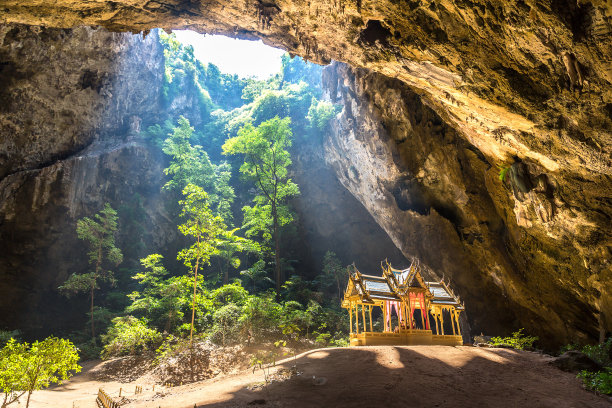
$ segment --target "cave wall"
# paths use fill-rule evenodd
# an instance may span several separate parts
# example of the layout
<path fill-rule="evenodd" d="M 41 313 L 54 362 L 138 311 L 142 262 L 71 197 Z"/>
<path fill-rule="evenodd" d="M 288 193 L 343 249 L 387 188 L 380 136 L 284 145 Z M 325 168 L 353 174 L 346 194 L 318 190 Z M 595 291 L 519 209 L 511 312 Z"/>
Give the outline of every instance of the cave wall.
<path fill-rule="evenodd" d="M 143 202 L 143 224 L 148 232 L 141 237 L 119 236 L 118 243 L 122 248 L 138 240 L 150 247 L 159 247 L 176 235 L 173 225 L 169 223 L 160 196 L 162 182 L 163 156 L 139 139 L 141 121 L 151 121 L 160 110 L 159 87 L 150 87 L 152 83 L 161 83 L 163 72 L 162 51 L 155 34 L 147 37 L 109 32 L 102 28 L 50 29 L 20 25 L 2 25 L 0 29 L 0 75 L 3 79 L 0 114 L 0 130 L 2 150 L 0 161 L 0 240 L 2 247 L 0 258 L 0 328 L 20 329 L 33 336 L 78 328 L 84 318 L 82 299 L 68 300 L 58 295 L 57 288 L 72 272 L 86 272 L 87 258 L 75 231 L 76 219 L 97 213 L 107 201 L 116 209 L 131 205 L 138 196 Z"/>
<path fill-rule="evenodd" d="M 575 217 L 556 181 L 541 168 L 530 161 L 521 162 L 533 187 L 526 194 L 515 189 L 509 176 L 500 181 L 498 167 L 460 133 L 446 123 L 409 87 L 397 80 L 362 69 L 352 69 L 344 64 L 334 63 L 324 69 L 323 82 L 331 102 L 342 103 L 343 111 L 332 121 L 332 130 L 324 145 L 325 159 L 334 168 L 340 181 L 369 211 L 407 257 L 416 255 L 432 270 L 431 277 L 438 279 L 444 274 L 454 283 L 465 300 L 474 332 L 502 332 L 523 327 L 538 335 L 548 344 L 581 340 L 598 335 L 599 324 L 596 306 L 606 295 L 589 288 L 589 273 L 582 273 L 581 256 L 573 249 L 578 245 L 588 246 L 593 236 L 584 236 L 570 240 L 556 239 L 550 234 L 571 224 Z M 605 241 L 599 241 L 600 247 L 589 247 L 593 253 L 606 252 Z M 607 257 L 598 259 L 605 277 Z M 599 232 L 608 227 L 602 223 Z"/>
<path fill-rule="evenodd" d="M 162 170 L 169 162 L 161 151 L 143 138 L 142 130 L 169 117 L 185 116 L 196 126 L 206 119 L 198 104 L 194 87 L 187 87 L 172 102 L 162 99 L 164 61 L 156 30 L 146 36 L 110 32 L 102 28 L 56 29 L 10 24 L 0 26 L 0 75 L 3 81 L 0 109 L 0 143 L 3 148 L 0 160 L 0 243 L 0 329 L 21 329 L 27 337 L 33 338 L 80 329 L 85 321 L 86 296 L 67 299 L 56 291 L 71 273 L 82 273 L 88 269 L 84 243 L 76 238 L 76 220 L 97 213 L 107 201 L 119 212 L 120 231 L 116 243 L 124 252 L 124 262 L 117 268 L 120 286 L 135 285 L 130 277 L 140 258 L 154 252 L 161 252 L 171 264 L 181 243 L 167 203 L 173 198 L 160 188 L 166 182 Z M 333 170 L 326 164 L 321 146 L 303 141 L 294 145 L 292 174 L 303 192 L 294 202 L 298 218 L 296 239 L 285 244 L 288 252 L 298 260 L 297 271 L 310 279 L 320 272 L 325 251 L 333 250 L 345 264 L 355 262 L 361 269 L 377 271 L 382 259 L 387 258 L 403 266 L 405 258 L 364 207 L 338 181 Z M 117 310 L 125 299 L 107 299 L 100 294 L 97 303 Z M 108 285 L 102 285 L 102 292 L 109 291 Z"/>

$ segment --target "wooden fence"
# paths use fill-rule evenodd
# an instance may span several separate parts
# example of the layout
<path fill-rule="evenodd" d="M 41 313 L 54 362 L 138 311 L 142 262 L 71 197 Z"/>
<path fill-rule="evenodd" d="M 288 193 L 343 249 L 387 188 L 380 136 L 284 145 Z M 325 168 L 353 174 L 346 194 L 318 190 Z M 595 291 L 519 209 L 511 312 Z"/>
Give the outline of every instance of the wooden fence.
<path fill-rule="evenodd" d="M 96 401 L 99 407 L 104 408 L 118 408 L 121 406 L 117 403 L 107 394 L 100 387 Z"/>

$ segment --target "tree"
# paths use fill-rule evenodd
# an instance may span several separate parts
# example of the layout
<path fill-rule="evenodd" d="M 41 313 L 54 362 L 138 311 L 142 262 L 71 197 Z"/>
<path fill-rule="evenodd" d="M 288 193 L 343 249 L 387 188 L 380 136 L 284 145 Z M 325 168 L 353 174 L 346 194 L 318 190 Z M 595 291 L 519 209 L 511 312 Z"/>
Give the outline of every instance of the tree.
<path fill-rule="evenodd" d="M 317 277 L 323 289 L 328 289 L 335 284 L 337 291 L 339 300 L 342 298 L 342 287 L 345 286 L 345 281 L 348 276 L 347 268 L 342 266 L 335 253 L 331 251 L 327 251 L 324 256 L 323 263 L 323 273 Z"/>
<path fill-rule="evenodd" d="M 281 119 L 276 117 L 262 123 L 256 129 L 253 125 L 248 124 L 241 128 L 236 137 L 228 139 L 223 146 L 223 154 L 244 154 L 244 161 L 240 168 L 240 172 L 255 182 L 260 193 L 254 197 L 254 206 L 244 206 L 243 211 L 247 237 L 262 234 L 265 241 L 272 239 L 274 243 L 275 275 L 276 290 L 279 294 L 281 287 L 280 228 L 293 220 L 293 215 L 287 203 L 288 199 L 299 194 L 299 187 L 288 177 L 288 167 L 291 163 L 290 153 L 287 149 L 292 145 L 292 135 L 289 118 Z"/>
<path fill-rule="evenodd" d="M 190 183 L 203 188 L 208 193 L 208 198 L 215 214 L 222 216 L 224 220 L 231 220 L 231 205 L 235 196 L 233 188 L 229 184 L 231 176 L 231 166 L 227 163 L 215 165 L 211 162 L 208 155 L 200 145 L 191 145 L 191 140 L 194 130 L 187 119 L 181 116 L 178 121 L 178 126 L 173 129 L 173 133 L 164 141 L 163 152 L 171 157 L 170 166 L 163 171 L 172 178 L 164 185 L 165 189 L 181 191 Z"/>
<path fill-rule="evenodd" d="M 210 264 L 210 258 L 217 250 L 219 242 L 219 237 L 225 230 L 225 226 L 223 220 L 220 216 L 214 216 L 209 207 L 207 194 L 202 188 L 189 183 L 183 190 L 184 199 L 179 202 L 182 208 L 181 217 L 185 219 L 185 222 L 179 226 L 179 230 L 183 235 L 192 237 L 196 241 L 191 246 L 180 251 L 176 259 L 182 260 L 187 267 L 194 272 L 193 287 L 192 316 L 191 320 L 190 337 L 190 345 L 192 344 L 195 313 L 196 291 L 197 287 L 198 271 L 200 265 L 206 265 Z"/>
<path fill-rule="evenodd" d="M 270 285 L 274 285 L 274 281 L 269 278 L 267 272 L 265 268 L 266 264 L 264 260 L 262 259 L 257 261 L 249 268 L 240 272 L 240 275 L 247 277 L 251 281 L 252 287 L 252 293 L 255 293 L 257 290 L 257 283 L 265 283 Z"/>
<path fill-rule="evenodd" d="M 18 343 L 12 338 L 0 352 L 0 387 L 4 393 L 3 408 L 16 401 L 22 395 L 27 393 L 26 408 L 29 406 L 30 398 L 33 391 L 47 387 L 52 383 L 60 383 L 72 376 L 73 372 L 78 372 L 82 369 L 78 364 L 79 357 L 77 348 L 68 340 L 50 337 L 40 342 L 36 341 L 30 345 L 26 343 Z"/>
<path fill-rule="evenodd" d="M 235 255 L 239 253 L 245 252 L 258 253 L 261 249 L 257 242 L 236 235 L 238 228 L 222 232 L 219 243 L 215 252 L 213 255 L 219 258 L 219 262 L 220 270 L 223 275 L 223 284 L 226 285 L 229 283 L 229 272 L 230 268 L 236 268 L 240 267 L 241 262 L 240 258 Z"/>
<path fill-rule="evenodd" d="M 166 331 L 170 333 L 176 321 L 180 322 L 183 318 L 183 309 L 189 302 L 189 290 L 186 286 L 186 282 L 184 277 L 172 277 L 168 279 L 162 279 L 169 273 L 161 263 L 163 259 L 162 255 L 156 254 L 151 254 L 145 258 L 141 259 L 141 263 L 145 270 L 134 275 L 132 278 L 138 280 L 143 287 L 143 291 L 135 291 L 128 295 L 132 302 L 125 310 L 129 313 L 138 313 L 146 316 L 159 323 L 158 327 L 162 328 Z"/>
<path fill-rule="evenodd" d="M 107 202 L 104 208 L 93 219 L 85 217 L 77 221 L 77 234 L 80 239 L 87 241 L 89 248 L 88 255 L 90 265 L 94 268 L 91 272 L 80 274 L 73 273 L 59 289 L 67 295 L 90 291 L 90 307 L 92 339 L 95 345 L 94 302 L 94 293 L 98 286 L 99 281 L 106 281 L 114 283 L 114 273 L 104 266 L 109 264 L 115 266 L 121 263 L 123 259 L 122 251 L 115 246 L 115 234 L 118 228 L 116 211 Z"/>

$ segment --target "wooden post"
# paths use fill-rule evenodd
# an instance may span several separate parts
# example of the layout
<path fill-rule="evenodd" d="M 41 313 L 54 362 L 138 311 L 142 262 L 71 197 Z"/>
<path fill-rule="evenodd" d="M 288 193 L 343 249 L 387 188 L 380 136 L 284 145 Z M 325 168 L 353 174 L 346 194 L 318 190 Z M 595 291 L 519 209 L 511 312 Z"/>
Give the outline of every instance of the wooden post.
<path fill-rule="evenodd" d="M 365 304 L 364 306 L 362 303 L 361 308 L 363 323 L 363 331 L 364 333 L 367 332 L 366 322 L 365 313 L 365 308 L 364 310 Z"/>
<path fill-rule="evenodd" d="M 455 308 L 451 309 L 451 320 L 453 331 L 453 335 L 456 335 L 455 324 L 455 318 L 454 309 Z"/>
<path fill-rule="evenodd" d="M 120 388 L 119 395 L 120 398 L 122 393 L 122 388 Z"/>
<path fill-rule="evenodd" d="M 370 327 L 370 331 L 373 332 L 373 328 L 372 315 L 372 307 L 374 306 L 370 305 L 369 304 L 368 310 L 369 308 Z"/>
<path fill-rule="evenodd" d="M 353 327 L 352 310 L 352 305 L 347 309 L 349 310 L 350 326 L 350 334 L 353 334 Z"/>
<path fill-rule="evenodd" d="M 441 329 L 442 335 L 445 335 L 444 324 L 444 317 L 443 315 L 444 309 L 441 309 L 441 314 L 440 312 L 441 320 Z"/>

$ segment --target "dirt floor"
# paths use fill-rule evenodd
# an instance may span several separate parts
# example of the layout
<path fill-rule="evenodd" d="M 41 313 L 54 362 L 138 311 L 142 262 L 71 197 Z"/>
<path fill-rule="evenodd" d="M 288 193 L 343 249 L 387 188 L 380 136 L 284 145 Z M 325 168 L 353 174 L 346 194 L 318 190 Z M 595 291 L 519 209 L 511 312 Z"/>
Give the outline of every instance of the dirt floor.
<path fill-rule="evenodd" d="M 574 374 L 563 372 L 548 364 L 550 358 L 536 353 L 511 350 L 467 347 L 421 346 L 382 346 L 370 347 L 322 349 L 310 351 L 284 361 L 270 371 L 277 380 L 263 387 L 264 373 L 260 370 L 244 370 L 236 374 L 222 376 L 192 384 L 174 387 L 152 386 L 146 375 L 129 383 L 101 382 L 95 373 L 99 364 L 93 363 L 84 367 L 83 372 L 65 384 L 52 389 L 33 393 L 32 407 L 95 407 L 94 400 L 100 386 L 115 398 L 122 386 L 122 406 L 131 407 L 173 408 L 212 407 L 369 407 L 518 407 L 522 408 L 553 407 L 612 407 L 612 401 L 584 390 Z M 145 388 L 142 394 L 134 395 L 135 384 Z M 290 368 L 297 362 L 297 374 Z"/>

